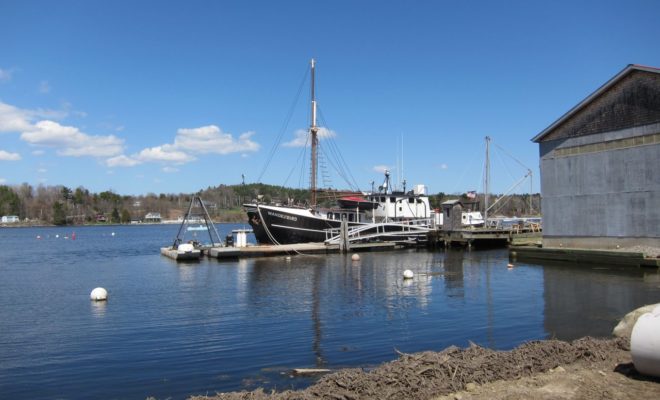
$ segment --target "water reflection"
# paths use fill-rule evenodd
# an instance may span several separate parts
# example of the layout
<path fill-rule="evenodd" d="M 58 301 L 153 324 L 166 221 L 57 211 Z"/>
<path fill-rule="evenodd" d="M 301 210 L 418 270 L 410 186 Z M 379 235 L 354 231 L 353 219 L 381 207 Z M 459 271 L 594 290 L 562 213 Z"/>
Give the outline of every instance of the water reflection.
<path fill-rule="evenodd" d="M 507 250 L 362 252 L 360 262 L 352 262 L 349 255 L 334 254 L 221 261 L 206 258 L 195 264 L 177 264 L 157 253 L 158 248 L 172 239 L 174 227 L 144 226 L 140 227 L 87 227 L 76 231 L 77 241 L 54 240 L 55 228 L 0 230 L 0 238 L 6 246 L 0 269 L 0 341 L 4 358 L 0 364 L 0 390 L 6 398 L 77 398 L 84 392 L 88 397 L 141 398 L 148 397 L 184 399 L 194 394 L 241 389 L 256 382 L 267 389 L 305 386 L 311 382 L 280 373 L 298 367 L 366 367 L 396 358 L 394 348 L 408 353 L 468 345 L 469 341 L 505 350 L 523 342 L 553 336 L 566 339 L 583 335 L 608 336 L 617 319 L 632 309 L 660 298 L 660 276 L 648 270 L 617 270 L 604 265 L 593 268 L 518 263 L 509 270 Z M 86 292 L 100 281 L 112 291 L 111 304 L 90 302 Z M 25 253 L 23 244 L 40 234 L 45 239 L 50 231 L 51 239 L 37 242 L 32 252 Z M 404 282 L 401 274 L 408 268 L 416 274 L 413 280 Z M 44 293 L 49 295 L 26 297 L 24 293 Z M 108 241 L 111 230 L 118 234 Z"/>
<path fill-rule="evenodd" d="M 610 335 L 615 323 L 628 312 L 648 303 L 650 298 L 655 297 L 657 302 L 659 276 L 657 272 L 649 272 L 635 268 L 602 265 L 574 264 L 556 264 L 548 263 L 543 269 L 545 310 L 544 327 L 550 336 L 568 340 L 588 335 L 603 336 Z M 640 286 L 640 279 L 644 284 Z"/>
<path fill-rule="evenodd" d="M 101 318 L 105 317 L 107 304 L 107 301 L 90 301 L 91 307 L 90 305 L 91 311 L 93 316 L 97 318 Z"/>
<path fill-rule="evenodd" d="M 465 253 L 461 250 L 449 249 L 444 253 L 445 257 L 442 260 L 442 264 L 444 271 L 444 282 L 449 296 L 458 297 L 464 297 L 464 281 L 463 266 Z"/>

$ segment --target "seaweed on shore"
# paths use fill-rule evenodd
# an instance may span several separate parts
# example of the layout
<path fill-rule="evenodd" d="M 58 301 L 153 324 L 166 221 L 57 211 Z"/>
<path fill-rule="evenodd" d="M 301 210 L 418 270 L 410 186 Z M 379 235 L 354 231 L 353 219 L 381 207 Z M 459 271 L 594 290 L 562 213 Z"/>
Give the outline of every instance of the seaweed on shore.
<path fill-rule="evenodd" d="M 464 349 L 452 346 L 440 352 L 424 352 L 412 354 L 400 354 L 399 359 L 384 364 L 369 372 L 358 369 L 347 369 L 326 375 L 313 385 L 303 390 L 266 393 L 262 390 L 222 393 L 209 397 L 193 397 L 194 400 L 210 399 L 217 400 L 254 400 L 269 399 L 273 400 L 342 399 L 424 399 L 463 390 L 469 382 L 482 384 L 499 380 L 516 379 L 547 371 L 560 365 L 566 365 L 581 361 L 604 361 L 611 354 L 628 348 L 628 341 L 622 338 L 612 339 L 599 339 L 586 337 L 572 342 L 549 340 L 528 342 L 510 351 L 496 351 L 473 344 Z"/>

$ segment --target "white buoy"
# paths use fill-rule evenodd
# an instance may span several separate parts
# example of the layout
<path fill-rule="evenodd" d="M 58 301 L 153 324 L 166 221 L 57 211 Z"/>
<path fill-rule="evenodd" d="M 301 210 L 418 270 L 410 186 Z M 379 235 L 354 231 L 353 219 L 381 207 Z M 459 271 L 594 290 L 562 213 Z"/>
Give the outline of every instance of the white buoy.
<path fill-rule="evenodd" d="M 56 234 L 55 237 L 58 238 L 59 238 L 59 234 Z"/>
<path fill-rule="evenodd" d="M 512 263 L 508 263 L 507 266 L 508 269 L 512 269 L 514 266 Z"/>
<path fill-rule="evenodd" d="M 351 258 L 353 262 L 354 261 L 359 261 L 360 259 L 360 255 L 356 253 L 354 253 Z"/>
<path fill-rule="evenodd" d="M 113 232 L 112 231 L 111 236 L 115 236 L 115 232 Z"/>
<path fill-rule="evenodd" d="M 405 270 L 403 273 L 404 280 L 405 279 L 412 279 L 414 276 L 413 272 L 410 270 Z"/>
<path fill-rule="evenodd" d="M 650 313 L 645 313 L 639 317 L 633 328 L 630 341 L 631 345 L 631 354 L 634 366 L 637 371 L 643 374 L 658 377 L 660 377 L 660 335 L 657 333 L 660 332 L 660 305 Z"/>
<path fill-rule="evenodd" d="M 93 289 L 91 293 L 90 294 L 90 299 L 93 301 L 106 301 L 108 296 L 107 290 L 101 287 L 96 287 L 98 288 Z"/>
<path fill-rule="evenodd" d="M 285 259 L 287 261 L 291 261 L 291 256 L 286 256 Z"/>

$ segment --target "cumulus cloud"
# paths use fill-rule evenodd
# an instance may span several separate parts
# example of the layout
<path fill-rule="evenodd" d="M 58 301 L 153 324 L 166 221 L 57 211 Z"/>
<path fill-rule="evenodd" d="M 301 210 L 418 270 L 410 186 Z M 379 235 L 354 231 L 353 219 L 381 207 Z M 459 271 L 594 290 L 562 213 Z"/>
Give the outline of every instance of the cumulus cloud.
<path fill-rule="evenodd" d="M 140 164 L 141 162 L 137 160 L 127 156 L 123 155 L 119 155 L 114 157 L 108 158 L 105 162 L 108 167 L 131 167 Z"/>
<path fill-rule="evenodd" d="M 30 130 L 33 128 L 33 122 L 38 119 L 44 119 L 58 120 L 66 117 L 67 113 L 66 111 L 47 110 L 40 109 L 32 110 L 22 109 L 0 101 L 0 132 L 22 132 Z"/>
<path fill-rule="evenodd" d="M 393 169 L 386 165 L 377 165 L 373 167 L 373 171 L 383 174 L 386 171 L 390 171 Z"/>
<path fill-rule="evenodd" d="M 294 139 L 289 142 L 283 144 L 284 147 L 304 147 L 308 142 L 308 137 L 309 133 L 307 130 L 299 129 L 294 133 Z M 336 137 L 336 132 L 323 127 L 320 127 L 317 133 L 318 140 L 322 140 Z"/>
<path fill-rule="evenodd" d="M 199 153 L 207 153 L 226 154 L 238 152 L 255 151 L 259 150 L 259 144 L 249 139 L 255 134 L 252 131 L 243 133 L 236 140 L 230 133 L 224 133 L 217 125 L 210 125 L 192 129 L 184 128 L 178 130 L 174 142 L 174 147 L 179 149 L 193 151 Z"/>
<path fill-rule="evenodd" d="M 21 158 L 20 154 L 16 153 L 11 153 L 4 150 L 0 150 L 0 161 L 16 161 L 21 160 Z"/>
<path fill-rule="evenodd" d="M 37 123 L 32 127 L 20 135 L 21 139 L 32 145 L 58 148 L 57 154 L 64 156 L 68 156 L 79 157 L 83 156 L 102 157 L 111 157 L 119 155 L 123 150 L 123 139 L 118 138 L 113 135 L 105 136 L 94 136 L 81 132 L 78 128 L 71 126 L 65 126 L 53 121 L 48 120 L 44 120 Z"/>
<path fill-rule="evenodd" d="M 26 111 L 0 101 L 0 132 L 18 132 L 30 129 L 31 125 L 29 112 Z"/>
<path fill-rule="evenodd" d="M 235 138 L 230 133 L 224 133 L 217 125 L 209 125 L 197 128 L 182 128 L 177 131 L 173 144 L 166 144 L 144 149 L 137 153 L 130 156 L 123 155 L 106 160 L 106 165 L 111 167 L 118 166 L 129 167 L 148 162 L 158 162 L 179 165 L 192 161 L 197 158 L 190 154 L 228 154 L 238 152 L 253 152 L 259 149 L 260 145 L 252 140 L 253 132 L 246 132 Z M 163 169 L 164 172 L 174 172 L 178 170 L 170 166 Z"/>
<path fill-rule="evenodd" d="M 158 146 L 144 149 L 134 157 L 141 162 L 152 162 L 156 161 L 171 162 L 178 164 L 186 163 L 195 159 L 196 158 L 184 152 L 179 150 L 174 146 L 166 144 L 167 145 Z"/>

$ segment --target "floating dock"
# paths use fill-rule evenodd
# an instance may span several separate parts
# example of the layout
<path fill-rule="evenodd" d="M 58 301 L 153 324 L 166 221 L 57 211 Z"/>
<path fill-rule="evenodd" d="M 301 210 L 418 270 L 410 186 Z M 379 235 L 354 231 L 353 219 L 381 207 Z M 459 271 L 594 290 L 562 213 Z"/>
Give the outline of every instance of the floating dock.
<path fill-rule="evenodd" d="M 272 245 L 262 245 L 238 247 L 213 247 L 204 251 L 207 256 L 220 259 L 228 259 L 290 255 L 324 254 L 340 252 L 340 246 L 336 244 L 312 243 L 300 243 L 298 244 Z M 362 252 L 365 251 L 378 251 L 399 249 L 405 247 L 392 242 L 377 242 L 375 243 L 358 243 L 350 245 L 350 251 Z"/>
<path fill-rule="evenodd" d="M 174 249 L 171 247 L 164 247 L 160 249 L 161 254 L 176 261 L 195 261 L 200 259 L 203 251 L 197 248 L 189 249 L 183 248 L 182 250 L 180 245 L 180 249 Z"/>
<path fill-rule="evenodd" d="M 660 268 L 660 258 L 648 256 L 640 252 L 634 252 L 615 250 L 584 249 L 570 248 L 545 248 L 533 246 L 515 246 L 510 248 L 509 254 L 510 258 L 522 261 L 546 261 L 599 264 L 608 264 L 637 267 L 641 267 Z"/>

